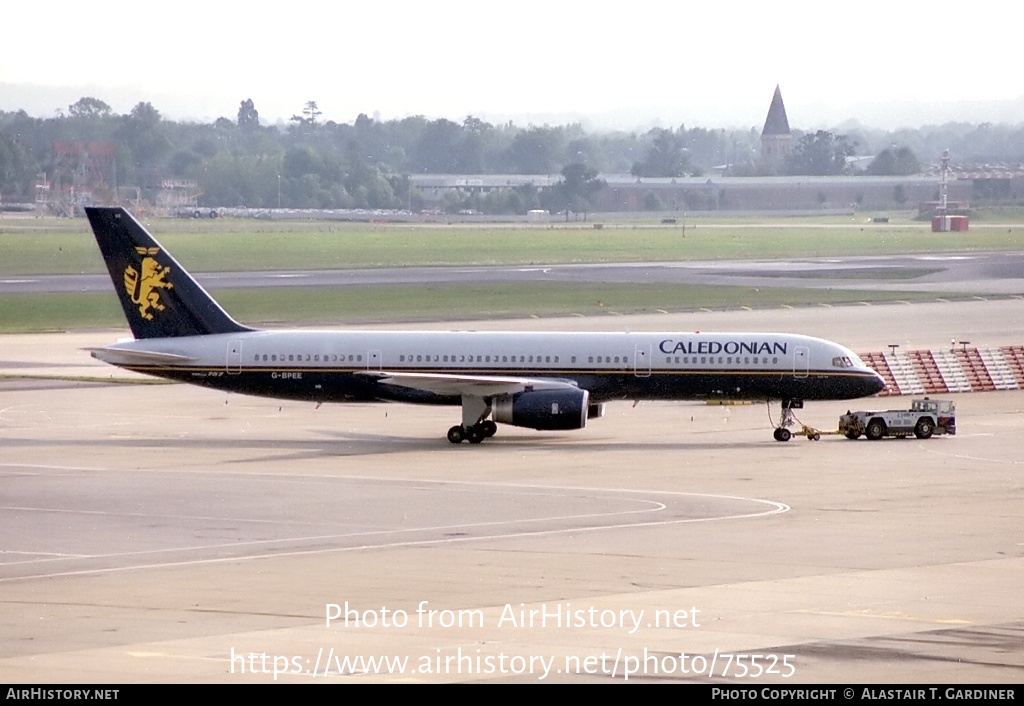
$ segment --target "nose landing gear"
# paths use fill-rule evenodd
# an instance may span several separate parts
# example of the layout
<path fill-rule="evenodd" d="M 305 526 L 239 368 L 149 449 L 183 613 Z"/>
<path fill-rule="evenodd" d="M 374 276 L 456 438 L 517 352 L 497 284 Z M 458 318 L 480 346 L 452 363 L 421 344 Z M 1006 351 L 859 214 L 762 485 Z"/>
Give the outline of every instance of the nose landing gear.
<path fill-rule="evenodd" d="M 802 409 L 803 405 L 803 400 L 781 400 L 781 414 L 779 422 L 776 426 L 773 435 L 775 440 L 781 442 L 786 442 L 790 441 L 793 435 L 789 428 L 794 424 L 795 418 L 792 411 L 794 409 Z"/>
<path fill-rule="evenodd" d="M 781 414 L 779 422 L 775 427 L 773 434 L 776 441 L 783 442 L 788 442 L 796 435 L 803 436 L 812 441 L 819 441 L 822 435 L 828 435 L 842 433 L 838 431 L 825 431 L 800 423 L 800 428 L 796 431 L 791 431 L 790 427 L 799 422 L 791 410 L 803 408 L 803 400 L 782 400 L 781 405 Z M 769 418 L 771 421 L 770 404 L 769 400 Z"/>

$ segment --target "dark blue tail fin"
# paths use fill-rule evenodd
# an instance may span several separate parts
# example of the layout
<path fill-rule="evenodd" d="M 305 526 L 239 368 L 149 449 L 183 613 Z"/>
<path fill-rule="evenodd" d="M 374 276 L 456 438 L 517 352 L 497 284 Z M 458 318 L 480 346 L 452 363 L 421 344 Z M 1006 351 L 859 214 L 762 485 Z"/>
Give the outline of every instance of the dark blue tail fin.
<path fill-rule="evenodd" d="M 251 330 L 233 320 L 217 303 L 125 209 L 118 207 L 87 207 L 85 210 L 131 329 L 137 339 L 241 332 Z"/>

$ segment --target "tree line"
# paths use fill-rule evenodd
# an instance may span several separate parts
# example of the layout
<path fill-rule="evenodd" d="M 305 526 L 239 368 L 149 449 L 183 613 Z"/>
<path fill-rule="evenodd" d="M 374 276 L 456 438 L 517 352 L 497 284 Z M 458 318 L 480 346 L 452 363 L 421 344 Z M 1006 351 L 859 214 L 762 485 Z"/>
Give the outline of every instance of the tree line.
<path fill-rule="evenodd" d="M 420 208 L 423 201 L 409 179 L 414 174 L 480 174 L 561 175 L 552 188 L 517 187 L 476 196 L 450 195 L 446 210 L 467 208 L 494 213 L 522 213 L 533 208 L 586 210 L 590 196 L 600 187 L 599 173 L 630 173 L 638 178 L 700 176 L 722 167 L 732 175 L 851 173 L 850 156 L 874 156 L 867 173 L 915 174 L 947 148 L 958 162 L 1024 162 L 1024 126 L 952 124 L 891 132 L 854 127 L 841 134 L 822 130 L 805 133 L 794 131 L 792 152 L 784 163 L 769 166 L 761 161 L 760 129 L 654 128 L 644 131 L 591 133 L 578 124 L 551 126 L 493 124 L 469 115 L 460 122 L 416 116 L 383 122 L 361 113 L 351 124 L 323 120 L 315 101 L 310 101 L 286 124 L 264 125 L 251 98 L 240 101 L 237 116 L 204 123 L 166 121 L 151 103 L 140 102 L 126 114 L 117 114 L 101 99 L 85 96 L 54 117 L 36 118 L 22 111 L 0 112 L 0 196 L 6 202 L 31 201 L 37 175 L 53 173 L 57 166 L 54 144 L 114 144 L 113 162 L 116 185 L 144 186 L 165 178 L 195 181 L 202 205 L 309 208 Z"/>

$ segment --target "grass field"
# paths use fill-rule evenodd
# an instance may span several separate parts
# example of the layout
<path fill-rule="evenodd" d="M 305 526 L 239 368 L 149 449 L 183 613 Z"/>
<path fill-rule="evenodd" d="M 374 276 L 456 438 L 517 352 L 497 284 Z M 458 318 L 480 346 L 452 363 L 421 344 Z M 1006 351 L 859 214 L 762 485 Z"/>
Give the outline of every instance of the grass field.
<path fill-rule="evenodd" d="M 582 316 L 704 309 L 798 307 L 860 302 L 934 300 L 933 294 L 884 291 L 815 290 L 794 288 L 763 288 L 659 284 L 655 285 L 542 283 L 490 285 L 421 285 L 326 288 L 319 289 L 299 287 L 222 290 L 216 298 L 235 319 L 248 324 L 276 325 L 295 324 L 312 325 L 510 318 L 578 315 Z M 120 328 L 126 325 L 116 297 L 111 293 L 12 295 L 0 296 L 0 333 L 58 331 L 73 329 Z"/>
<path fill-rule="evenodd" d="M 145 224 L 185 267 L 194 272 L 359 268 L 394 266 L 536 264 L 789 258 L 855 255 L 1019 250 L 1024 225 L 978 225 L 966 234 L 935 234 L 924 224 L 908 220 L 881 224 L 867 223 L 863 217 L 831 217 L 817 219 L 767 219 L 698 220 L 669 227 L 645 223 L 548 226 L 507 226 L 348 224 L 220 219 L 216 221 L 156 219 Z M 881 292 L 650 284 L 591 284 L 409 285 L 311 289 L 285 288 L 220 291 L 216 297 L 235 318 L 248 323 L 314 324 L 615 313 L 703 308 L 768 307 L 932 298 L 900 291 L 898 280 Z M 0 277 L 105 272 L 104 266 L 85 220 L 25 219 L 0 219 Z M 0 295 L 0 332 L 124 326 L 114 292 L 103 294 Z"/>
<path fill-rule="evenodd" d="M 272 222 L 235 219 L 203 220 L 157 219 L 147 223 L 151 232 L 191 271 L 244 271 L 452 265 L 545 264 L 739 259 L 1018 250 L 1024 237 L 1024 225 L 976 226 L 966 234 L 931 233 L 927 224 L 911 221 L 873 224 L 858 216 L 815 219 L 697 221 L 670 227 L 640 224 L 604 224 L 600 230 L 587 223 L 552 226 L 456 226 Z M 85 220 L 0 219 L 0 276 L 104 272 L 103 264 Z"/>

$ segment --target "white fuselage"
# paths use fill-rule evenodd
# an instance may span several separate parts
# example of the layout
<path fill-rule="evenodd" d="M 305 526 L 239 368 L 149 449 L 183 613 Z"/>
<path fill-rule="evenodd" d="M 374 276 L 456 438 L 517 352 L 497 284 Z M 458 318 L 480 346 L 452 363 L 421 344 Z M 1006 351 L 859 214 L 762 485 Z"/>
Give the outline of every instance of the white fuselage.
<path fill-rule="evenodd" d="M 521 376 L 525 378 L 566 380 L 590 391 L 592 399 L 637 398 L 664 399 L 745 398 L 844 399 L 872 394 L 882 388 L 879 377 L 848 349 L 830 341 L 801 335 L 769 333 L 594 333 L 355 331 L 254 331 L 238 333 L 133 341 L 102 349 L 96 356 L 113 364 L 157 375 L 268 396 L 332 401 L 348 399 L 408 399 L 393 389 L 368 390 L 389 373 L 468 376 Z M 456 399 L 432 389 L 433 395 L 418 395 L 408 401 L 456 403 Z M 145 360 L 132 354 L 135 350 L 170 356 L 165 360 Z M 353 384 L 336 386 L 330 379 L 347 379 Z"/>

